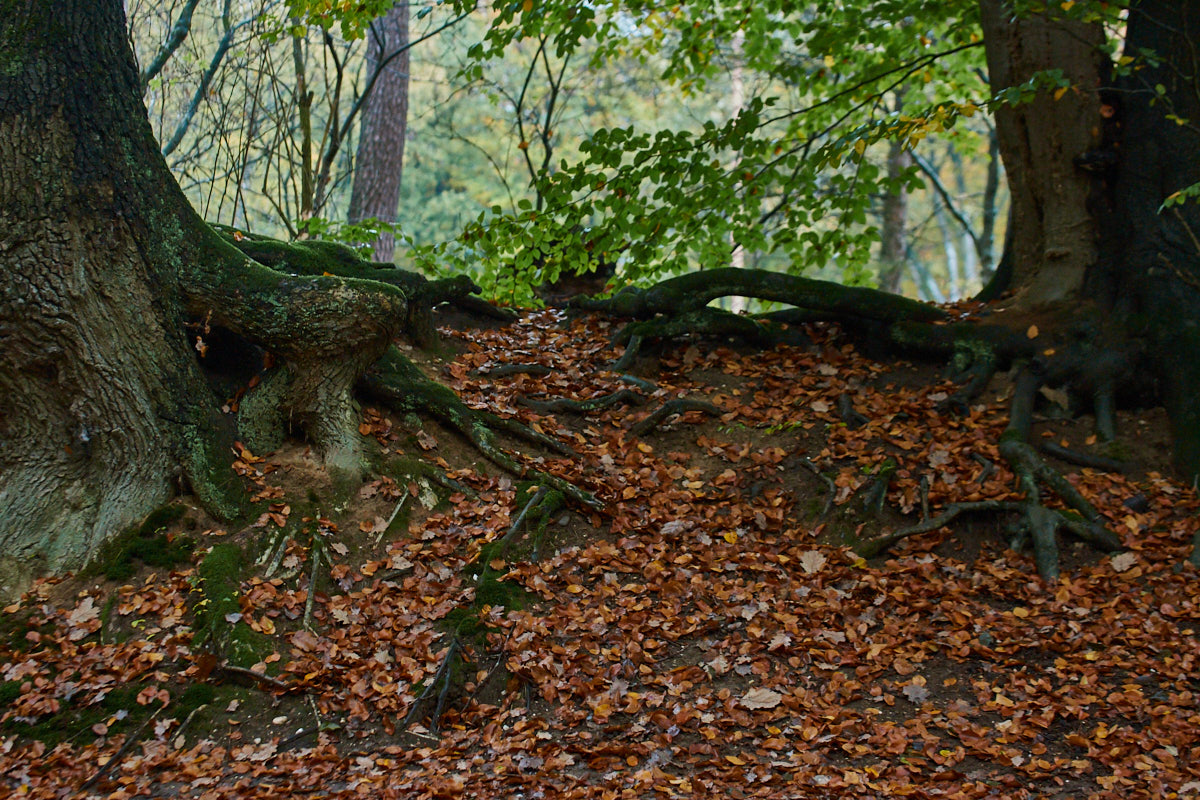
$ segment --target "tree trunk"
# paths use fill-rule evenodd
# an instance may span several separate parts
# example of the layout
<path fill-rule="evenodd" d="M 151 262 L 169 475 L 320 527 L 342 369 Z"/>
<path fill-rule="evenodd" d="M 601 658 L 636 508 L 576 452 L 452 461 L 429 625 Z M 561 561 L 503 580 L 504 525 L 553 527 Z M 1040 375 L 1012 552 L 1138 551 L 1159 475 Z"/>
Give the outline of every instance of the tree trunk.
<path fill-rule="evenodd" d="M 912 164 L 912 157 L 905 143 L 897 140 L 890 143 L 887 164 L 888 184 L 891 188 L 884 194 L 882 204 L 881 249 L 880 254 L 880 289 L 892 293 L 899 293 L 903 277 L 907 251 L 907 191 L 901 179 Z"/>
<path fill-rule="evenodd" d="M 1044 14 L 1014 17 L 1013 4 L 1004 0 L 981 0 L 980 6 L 991 88 L 994 93 L 1025 84 L 1039 72 L 1059 69 L 1072 87 L 1061 93 L 1040 92 L 1031 102 L 998 107 L 995 115 L 999 147 L 1007 172 L 1015 231 L 1012 284 L 1022 305 L 1034 306 L 1078 298 L 1084 289 L 1085 273 L 1097 260 L 1096 229 L 1086 204 L 1091 186 L 1089 177 L 1074 167 L 1073 159 L 1096 146 L 1100 122 L 1098 94 L 1103 33 L 1099 25 L 1058 20 Z"/>
<path fill-rule="evenodd" d="M 177 296 L 165 252 L 151 243 L 155 224 L 170 224 L 172 199 L 168 194 L 157 204 L 146 203 L 140 191 L 161 186 L 163 175 L 153 175 L 141 189 L 131 185 L 135 166 L 158 152 L 144 114 L 137 106 L 138 76 L 126 42 L 120 3 L 51 3 L 29 0 L 0 14 L 0 34 L 5 65 L 0 71 L 0 337 L 5 357 L 0 373 L 0 392 L 5 408 L 0 433 L 0 590 L 13 591 L 20 562 L 37 562 L 50 569 L 81 563 L 101 540 L 149 512 L 168 497 L 172 480 L 187 470 L 197 490 L 219 508 L 232 510 L 229 488 L 221 485 L 212 468 L 229 464 L 226 452 L 217 444 L 209 394 L 175 311 Z"/>
<path fill-rule="evenodd" d="M 77 567 L 107 538 L 139 519 L 168 497 L 176 480 L 185 481 L 210 511 L 229 517 L 238 511 L 241 491 L 230 469 L 230 425 L 222 424 L 192 348 L 197 332 L 186 335 L 182 316 L 189 313 L 231 329 L 274 353 L 289 380 L 270 380 L 279 409 L 302 426 L 331 466 L 353 472 L 361 462 L 346 373 L 379 357 L 395 332 L 406 308 L 401 290 L 329 277 L 303 279 L 281 274 L 249 260 L 212 231 L 192 210 L 164 163 L 141 101 L 138 75 L 126 36 L 121 0 L 0 0 L 0 346 L 5 354 L 0 373 L 0 594 L 13 594 L 33 573 Z"/>
<path fill-rule="evenodd" d="M 365 107 L 356 157 L 349 216 L 350 223 L 372 218 L 394 223 L 399 202 L 407 121 L 410 60 L 409 47 L 409 4 L 401 1 L 373 25 L 369 34 L 368 75 L 379 73 Z M 392 232 L 381 232 L 374 245 L 374 261 L 391 262 L 394 257 L 395 241 Z"/>
<path fill-rule="evenodd" d="M 1106 124 L 1121 124 L 1120 157 L 1111 195 L 1098 205 L 1113 210 L 1104 220 L 1106 252 L 1094 291 L 1115 299 L 1117 310 L 1128 319 L 1132 332 L 1145 334 L 1172 423 L 1176 465 L 1190 479 L 1200 473 L 1200 321 L 1200 207 L 1195 200 L 1160 211 L 1163 201 L 1174 193 L 1200 181 L 1200 74 L 1196 69 L 1195 43 L 1200 37 L 1200 2 L 1144 0 L 1130 8 L 1126 54 L 1138 59 L 1145 48 L 1155 52 L 1157 65 L 1138 61 L 1138 68 L 1121 82 L 1121 106 Z"/>

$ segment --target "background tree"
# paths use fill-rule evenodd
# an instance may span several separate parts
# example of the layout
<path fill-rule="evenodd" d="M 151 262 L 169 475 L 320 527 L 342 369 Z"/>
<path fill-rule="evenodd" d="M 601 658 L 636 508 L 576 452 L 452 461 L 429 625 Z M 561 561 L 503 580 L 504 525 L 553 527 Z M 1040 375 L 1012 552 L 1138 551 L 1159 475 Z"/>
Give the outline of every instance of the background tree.
<path fill-rule="evenodd" d="M 348 219 L 352 224 L 373 218 L 385 223 L 394 223 L 399 200 L 407 129 L 410 58 L 409 47 L 409 3 L 400 2 L 370 26 L 368 37 L 367 73 L 374 76 L 374 84 L 363 109 L 355 161 Z M 383 229 L 373 244 L 374 261 L 392 262 L 395 248 L 395 237 L 392 231 Z"/>

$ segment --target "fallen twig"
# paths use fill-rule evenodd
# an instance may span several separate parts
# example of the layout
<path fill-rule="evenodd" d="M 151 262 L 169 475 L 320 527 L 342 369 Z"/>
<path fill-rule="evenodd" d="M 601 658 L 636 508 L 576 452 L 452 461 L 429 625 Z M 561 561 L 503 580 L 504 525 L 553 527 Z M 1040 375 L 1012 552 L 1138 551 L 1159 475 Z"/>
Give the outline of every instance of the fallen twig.
<path fill-rule="evenodd" d="M 449 691 L 452 662 L 458 655 L 461 648 L 461 644 L 455 635 L 451 641 L 446 654 L 437 671 L 424 691 L 414 702 L 409 712 L 400 726 L 402 730 L 407 728 L 415 719 L 421 708 L 432 696 L 439 682 L 444 684 L 442 689 L 438 693 L 438 701 L 431 720 L 430 729 L 435 734 L 438 730 L 438 723 Z"/>
<path fill-rule="evenodd" d="M 123 756 L 140 738 L 146 727 L 157 718 L 166 706 L 164 704 L 139 725 L 137 729 L 126 739 L 114 755 L 90 778 L 82 784 L 76 793 L 78 797 L 104 778 L 121 760 Z"/>
<path fill-rule="evenodd" d="M 226 663 L 222 663 L 215 668 L 217 672 L 249 679 L 275 690 L 289 692 L 299 691 L 300 687 L 285 682 L 260 672 Z"/>

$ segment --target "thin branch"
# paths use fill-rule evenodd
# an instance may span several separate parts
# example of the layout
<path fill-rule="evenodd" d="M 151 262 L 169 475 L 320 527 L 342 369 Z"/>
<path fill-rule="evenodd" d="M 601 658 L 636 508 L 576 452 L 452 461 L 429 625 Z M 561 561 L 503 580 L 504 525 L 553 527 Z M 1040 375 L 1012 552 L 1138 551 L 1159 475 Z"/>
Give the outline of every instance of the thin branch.
<path fill-rule="evenodd" d="M 190 33 L 194 11 L 200 0 L 187 0 L 186 4 L 171 29 L 166 40 L 162 44 L 157 53 L 150 63 L 141 73 L 139 77 L 141 89 L 144 93 L 152 79 L 156 77 Z"/>
<path fill-rule="evenodd" d="M 978 254 L 982 255 L 983 245 L 970 222 L 961 211 L 940 178 L 935 168 L 923 157 L 914 151 L 910 151 L 913 158 L 923 174 L 929 179 L 949 212 L 960 225 L 971 240 Z"/>

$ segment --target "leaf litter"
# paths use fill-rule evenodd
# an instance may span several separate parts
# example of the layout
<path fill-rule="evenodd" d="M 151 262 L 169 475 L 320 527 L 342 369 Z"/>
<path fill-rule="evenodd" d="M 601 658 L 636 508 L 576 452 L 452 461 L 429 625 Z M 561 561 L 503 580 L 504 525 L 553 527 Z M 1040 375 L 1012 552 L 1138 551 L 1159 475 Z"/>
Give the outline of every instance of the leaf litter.
<path fill-rule="evenodd" d="M 1110 559 L 1066 546 L 1063 579 L 1049 586 L 1038 579 L 1027 555 L 1007 550 L 1002 524 L 962 523 L 908 540 L 871 563 L 819 538 L 825 486 L 798 463 L 808 458 L 845 500 L 886 456 L 900 463 L 886 501 L 906 514 L 974 500 L 1018 497 L 994 445 L 1007 419 L 999 397 L 953 417 L 937 409 L 953 388 L 918 370 L 871 362 L 827 327 L 810 329 L 813 345 L 746 354 L 708 341 L 663 350 L 641 375 L 655 384 L 650 401 L 695 396 L 720 407 L 720 420 L 687 412 L 639 439 L 627 432 L 653 405 L 615 407 L 582 417 L 541 413 L 519 403 L 520 397 L 593 398 L 621 389 L 607 319 L 527 312 L 511 327 L 487 331 L 445 331 L 463 350 L 450 364 L 429 363 L 469 404 L 523 421 L 571 446 L 579 458 L 526 454 L 538 468 L 581 485 L 607 502 L 607 513 L 573 512 L 555 520 L 540 559 L 510 556 L 489 564 L 527 595 L 519 607 L 481 606 L 485 635 L 469 643 L 462 691 L 448 706 L 435 735 L 430 718 L 405 730 L 401 722 L 441 667 L 454 638 L 447 620 L 474 601 L 476 585 L 465 568 L 507 530 L 525 502 L 509 477 L 488 473 L 442 431 L 420 432 L 410 454 L 434 459 L 469 489 L 371 549 L 399 495 L 383 477 L 365 487 L 340 524 L 321 524 L 332 537 L 328 585 L 308 586 L 304 549 L 291 542 L 281 562 L 296 575 L 247 578 L 239 598 L 242 617 L 274 647 L 250 672 L 275 676 L 246 700 L 222 701 L 214 723 L 201 729 L 173 711 L 188 686 L 222 681 L 191 636 L 192 570 L 146 575 L 122 587 L 73 579 L 44 581 L 3 614 L 20 625 L 0 645 L 0 675 L 11 699 L 0 720 L 0 787 L 11 797 L 66 797 L 107 769 L 82 796 L 115 797 L 545 797 L 1183 797 L 1200 787 L 1196 574 L 1186 561 L 1200 506 L 1193 490 L 1162 476 L 1151 461 L 1125 476 L 1080 469 L 1069 476 L 1124 537 L 1128 550 Z M 69 706 L 98 707 L 119 685 L 142 685 L 126 712 L 168 701 L 152 727 L 115 732 L 120 712 L 52 746 L 21 732 Z M 245 454 L 242 464 L 272 506 L 264 524 L 288 523 L 278 478 L 287 465 Z M 1038 425 L 1056 440 L 1086 441 L 1085 423 L 1046 419 Z M 397 450 L 396 424 L 368 410 L 363 431 Z M 536 362 L 551 372 L 488 378 L 486 367 Z M 844 394 L 867 423 L 843 425 L 836 410 Z"/>

